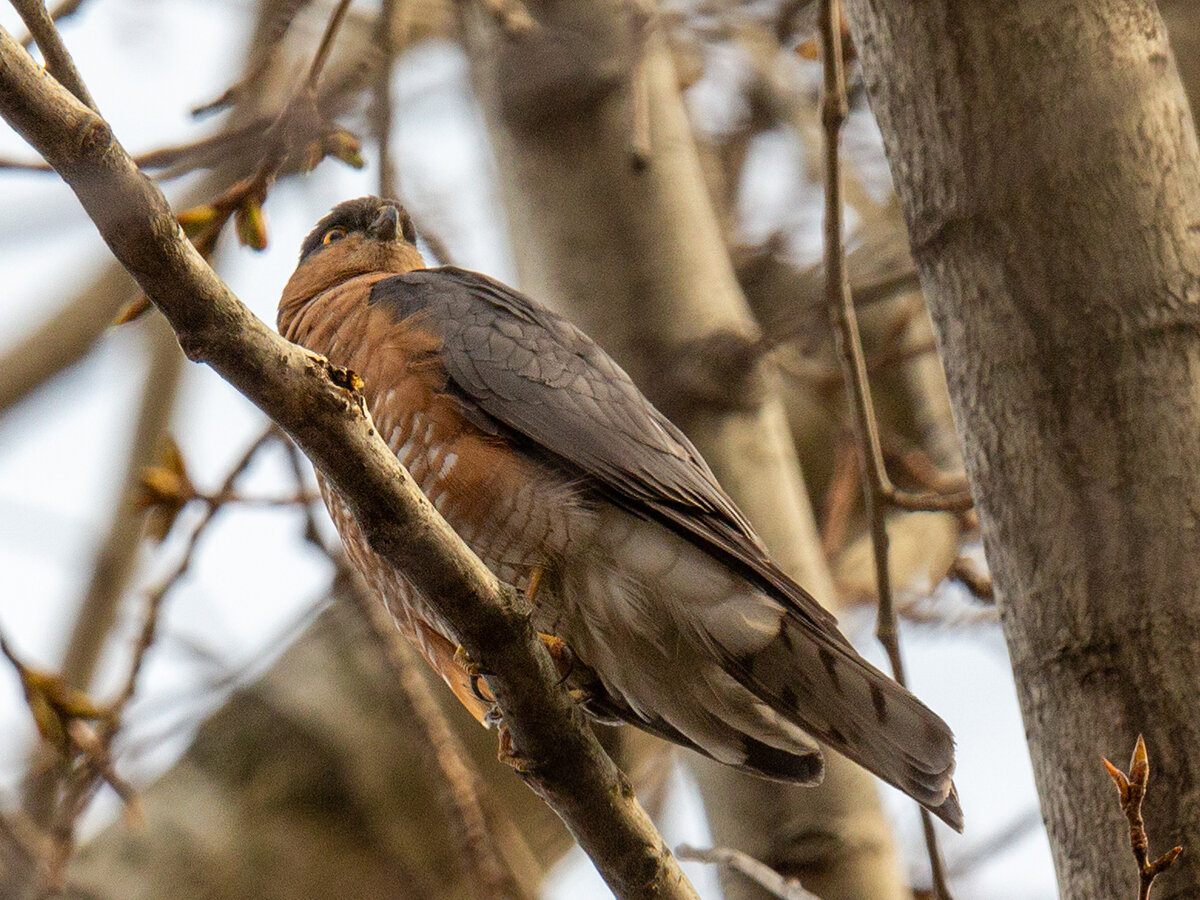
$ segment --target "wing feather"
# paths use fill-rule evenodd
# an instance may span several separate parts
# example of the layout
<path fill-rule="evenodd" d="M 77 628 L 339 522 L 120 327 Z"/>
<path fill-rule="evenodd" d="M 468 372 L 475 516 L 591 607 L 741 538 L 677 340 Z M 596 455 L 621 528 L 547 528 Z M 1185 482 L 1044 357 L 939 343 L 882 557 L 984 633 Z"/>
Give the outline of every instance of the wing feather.
<path fill-rule="evenodd" d="M 387 309 L 399 320 L 418 314 L 442 339 L 441 358 L 472 422 L 480 424 L 481 416 L 495 421 L 487 430 L 503 431 L 553 454 L 558 464 L 577 476 L 584 476 L 610 500 L 639 515 L 660 521 L 731 564 L 782 600 L 792 612 L 843 643 L 835 618 L 771 561 L 749 522 L 719 485 L 704 459 L 682 432 L 651 404 L 613 359 L 569 321 L 498 282 L 474 272 L 448 267 L 413 271 L 377 282 L 370 301 Z"/>

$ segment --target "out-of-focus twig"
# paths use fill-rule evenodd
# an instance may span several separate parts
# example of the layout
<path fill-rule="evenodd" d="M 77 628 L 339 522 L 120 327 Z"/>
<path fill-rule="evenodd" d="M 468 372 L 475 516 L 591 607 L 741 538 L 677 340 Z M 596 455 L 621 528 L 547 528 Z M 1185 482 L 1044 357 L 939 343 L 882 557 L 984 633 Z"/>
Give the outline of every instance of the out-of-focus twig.
<path fill-rule="evenodd" d="M 396 56 L 393 26 L 398 13 L 399 0 L 382 0 L 376 31 L 376 40 L 380 56 L 372 100 L 372 124 L 378 150 L 379 178 L 379 196 L 386 198 L 399 198 L 395 162 L 392 156 L 391 130 L 392 124 L 391 79 Z"/>
<path fill-rule="evenodd" d="M 851 514 L 859 493 L 860 478 L 855 445 L 851 434 L 847 439 L 839 440 L 836 448 L 833 473 L 824 500 L 821 533 L 823 553 L 827 559 L 832 559 L 841 549 L 845 543 Z"/>
<path fill-rule="evenodd" d="M 817 896 L 807 890 L 795 879 L 786 877 L 759 860 L 741 851 L 730 848 L 715 848 L 703 850 L 685 844 L 676 847 L 676 853 L 680 859 L 715 864 L 741 873 L 781 900 L 821 900 Z"/>
<path fill-rule="evenodd" d="M 51 847 L 46 866 L 44 896 L 52 896 L 62 888 L 66 866 L 73 852 L 78 821 L 101 783 L 109 783 L 136 817 L 136 798 L 132 788 L 113 771 L 112 746 L 121 729 L 125 710 L 133 696 L 148 652 L 155 640 L 164 599 L 190 568 L 199 541 L 222 505 L 210 505 L 192 531 L 176 566 L 159 584 L 147 592 L 142 624 L 134 644 L 127 673 L 114 699 L 93 716 L 91 702 L 83 707 L 85 715 L 74 712 L 65 718 L 68 742 L 63 749 L 63 757 L 78 756 L 78 761 L 68 767 L 50 828 Z M 231 469 L 218 492 L 219 497 L 232 495 L 234 484 L 264 445 L 277 435 L 273 425 L 253 442 Z M 92 728 L 84 722 L 88 718 L 98 719 L 98 727 Z"/>
<path fill-rule="evenodd" d="M 906 683 L 891 589 L 886 515 L 888 502 L 903 508 L 948 509 L 947 496 L 935 495 L 942 502 L 927 505 L 907 504 L 901 501 L 916 499 L 892 486 L 885 468 L 856 315 L 845 265 L 839 143 L 841 129 L 848 113 L 843 69 L 841 13 L 840 0 L 820 0 L 819 21 L 823 66 L 823 88 L 820 111 L 824 132 L 825 205 L 824 244 L 826 296 L 853 415 L 865 501 L 873 544 L 879 612 L 876 632 L 889 657 L 894 676 L 901 685 Z M 950 894 L 931 815 L 923 806 L 920 811 L 930 863 L 934 889 L 938 900 L 949 900 Z"/>
<path fill-rule="evenodd" d="M 947 576 L 963 584 L 977 599 L 990 603 L 995 603 L 995 595 L 993 583 L 990 575 L 979 571 L 972 562 L 963 557 L 959 557 L 954 562 Z"/>
<path fill-rule="evenodd" d="M 134 562 L 142 533 L 143 515 L 134 502 L 141 472 L 150 462 L 174 408 L 183 360 L 171 329 L 160 316 L 147 321 L 144 336 L 149 358 L 138 419 L 131 436 L 121 495 L 117 499 L 108 531 L 93 561 L 92 574 L 70 632 L 60 671 L 63 682 L 86 692 L 103 647 L 107 641 Z M 45 747 L 39 747 L 24 789 L 24 807 L 34 821 L 45 825 L 50 814 L 55 772 L 44 757 Z"/>
<path fill-rule="evenodd" d="M 1149 779 L 1148 753 L 1143 738 L 1139 733 L 1131 759 L 1128 775 L 1121 771 L 1107 759 L 1103 759 L 1105 768 L 1117 787 L 1120 805 L 1129 822 L 1130 844 L 1138 869 L 1139 879 L 1138 900 L 1149 900 L 1152 885 L 1159 874 L 1171 867 L 1184 850 L 1178 845 L 1152 861 L 1149 856 L 1149 839 L 1146 833 L 1142 810 Z"/>
<path fill-rule="evenodd" d="M 479 796 L 484 784 L 469 764 L 469 756 L 444 717 L 420 671 L 412 650 L 398 630 L 380 599 L 366 594 L 359 588 L 352 591 L 356 608 L 368 625 L 377 645 L 392 671 L 401 694 L 401 702 L 420 723 L 429 740 L 433 758 L 445 788 L 444 792 L 462 845 L 461 863 L 473 874 L 481 898 L 498 900 L 521 900 L 532 897 L 521 888 L 494 840 Z M 342 564 L 342 577 L 354 578 Z"/>

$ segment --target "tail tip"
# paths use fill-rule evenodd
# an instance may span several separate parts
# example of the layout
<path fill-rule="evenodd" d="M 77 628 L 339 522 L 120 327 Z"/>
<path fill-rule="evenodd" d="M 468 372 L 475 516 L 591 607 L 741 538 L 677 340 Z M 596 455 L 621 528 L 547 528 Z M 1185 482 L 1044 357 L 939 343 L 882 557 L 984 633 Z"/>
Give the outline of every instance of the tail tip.
<path fill-rule="evenodd" d="M 964 818 L 956 787 L 952 784 L 945 800 L 937 807 L 927 807 L 931 812 L 957 832 L 962 833 L 964 829 Z"/>

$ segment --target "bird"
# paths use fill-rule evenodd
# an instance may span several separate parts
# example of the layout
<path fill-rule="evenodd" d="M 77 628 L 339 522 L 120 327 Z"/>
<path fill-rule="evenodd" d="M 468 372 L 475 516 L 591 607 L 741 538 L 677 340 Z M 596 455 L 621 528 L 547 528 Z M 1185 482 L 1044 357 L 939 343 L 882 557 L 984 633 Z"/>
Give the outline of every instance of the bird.
<path fill-rule="evenodd" d="M 303 240 L 298 264 L 281 293 L 277 321 L 281 335 L 361 377 L 366 405 L 380 434 L 436 509 L 498 578 L 530 597 L 533 623 L 584 710 L 601 721 L 624 722 L 754 775 L 785 782 L 815 785 L 824 773 L 821 743 L 852 759 L 961 832 L 962 812 L 953 780 L 955 743 L 948 725 L 912 694 L 862 658 L 838 629 L 835 618 L 772 561 L 761 540 L 688 438 L 650 402 L 615 361 L 568 319 L 484 274 L 450 266 L 426 268 L 412 219 L 399 202 L 370 196 L 341 202 Z M 477 719 L 489 723 L 494 707 L 446 621 L 405 575 L 373 552 L 343 498 L 318 474 L 320 490 L 352 563 L 387 606 L 397 624 Z"/>

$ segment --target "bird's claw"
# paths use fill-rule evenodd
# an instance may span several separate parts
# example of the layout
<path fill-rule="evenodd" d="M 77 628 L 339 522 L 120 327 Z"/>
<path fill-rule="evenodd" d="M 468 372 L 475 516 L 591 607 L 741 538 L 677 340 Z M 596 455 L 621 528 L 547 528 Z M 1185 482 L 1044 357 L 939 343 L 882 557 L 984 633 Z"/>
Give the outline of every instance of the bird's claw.
<path fill-rule="evenodd" d="M 539 632 L 538 636 L 547 650 L 559 671 L 560 677 L 557 683 L 561 685 L 568 679 L 575 669 L 577 658 L 574 652 L 566 642 L 554 635 Z"/>
<path fill-rule="evenodd" d="M 453 657 L 454 662 L 469 675 L 486 677 L 495 674 L 478 665 L 470 656 L 466 650 L 462 645 L 457 645 Z"/>
<path fill-rule="evenodd" d="M 498 752 L 497 757 L 499 761 L 511 767 L 519 773 L 528 772 L 530 767 L 529 760 L 520 755 L 514 746 L 511 733 L 506 725 L 501 724 L 499 729 Z"/>

